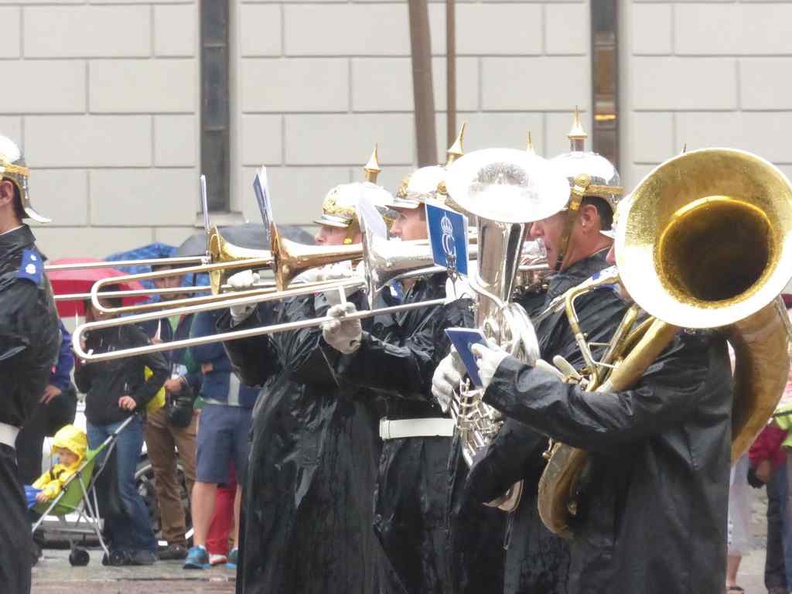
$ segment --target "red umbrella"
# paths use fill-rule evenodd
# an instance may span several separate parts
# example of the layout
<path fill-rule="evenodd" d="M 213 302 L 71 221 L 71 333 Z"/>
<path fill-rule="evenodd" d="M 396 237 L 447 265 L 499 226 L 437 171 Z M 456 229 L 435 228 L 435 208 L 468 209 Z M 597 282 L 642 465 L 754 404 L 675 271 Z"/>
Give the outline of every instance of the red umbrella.
<path fill-rule="evenodd" d="M 67 270 L 45 270 L 56 296 L 80 294 L 84 295 L 90 293 L 92 285 L 97 281 L 112 277 L 127 276 L 122 271 L 109 267 L 65 269 Z M 57 309 L 61 318 L 70 318 L 76 315 L 85 316 L 84 303 L 85 297 L 79 297 L 74 299 L 64 300 L 56 300 Z M 101 260 L 86 258 L 65 258 L 47 262 L 47 268 L 59 265 L 75 264 L 108 263 Z M 124 290 L 144 290 L 143 285 L 135 280 L 105 287 L 107 291 Z M 124 307 L 149 299 L 146 295 L 136 295 L 122 297 Z"/>

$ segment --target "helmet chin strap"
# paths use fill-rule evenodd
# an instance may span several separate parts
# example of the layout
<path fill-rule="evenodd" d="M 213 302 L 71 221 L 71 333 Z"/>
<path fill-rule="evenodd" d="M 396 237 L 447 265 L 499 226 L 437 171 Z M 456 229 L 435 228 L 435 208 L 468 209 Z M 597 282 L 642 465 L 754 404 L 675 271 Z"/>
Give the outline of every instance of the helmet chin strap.
<path fill-rule="evenodd" d="M 354 243 L 357 235 L 361 232 L 359 224 L 357 220 L 353 220 L 347 228 L 346 235 L 343 241 L 343 245 L 350 245 Z"/>
<path fill-rule="evenodd" d="M 566 258 L 573 228 L 578 218 L 580 205 L 585 194 L 591 182 L 589 174 L 581 174 L 575 177 L 567 207 L 566 220 L 560 243 L 560 248 L 554 268 L 556 272 L 561 270 Z"/>

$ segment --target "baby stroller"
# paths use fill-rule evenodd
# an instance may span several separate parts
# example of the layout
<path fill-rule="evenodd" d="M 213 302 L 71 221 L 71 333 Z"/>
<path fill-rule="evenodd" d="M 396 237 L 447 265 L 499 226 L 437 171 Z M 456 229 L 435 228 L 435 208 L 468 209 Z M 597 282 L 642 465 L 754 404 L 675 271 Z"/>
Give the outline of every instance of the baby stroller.
<path fill-rule="evenodd" d="M 31 528 L 34 534 L 48 515 L 58 518 L 58 524 L 55 532 L 66 537 L 70 544 L 69 562 L 73 566 L 86 566 L 89 562 L 90 556 L 86 548 L 76 545 L 74 536 L 95 535 L 112 566 L 113 560 L 102 534 L 102 522 L 99 511 L 99 502 L 96 489 L 97 480 L 108 465 L 108 461 L 118 435 L 130 423 L 134 416 L 130 416 L 95 449 L 89 449 L 83 461 L 73 475 L 66 480 L 61 491 L 53 500 L 33 505 L 32 510 L 40 516 Z M 75 520 L 66 517 L 77 515 Z M 103 456 L 102 461 L 97 460 Z"/>

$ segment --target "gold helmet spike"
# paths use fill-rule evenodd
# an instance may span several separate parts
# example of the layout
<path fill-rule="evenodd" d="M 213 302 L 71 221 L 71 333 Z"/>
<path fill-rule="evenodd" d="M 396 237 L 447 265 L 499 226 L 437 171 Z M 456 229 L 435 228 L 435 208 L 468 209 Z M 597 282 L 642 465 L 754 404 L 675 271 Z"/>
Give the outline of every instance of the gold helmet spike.
<path fill-rule="evenodd" d="M 459 132 L 454 142 L 447 150 L 447 160 L 445 166 L 448 167 L 458 158 L 464 156 L 463 143 L 466 126 L 466 122 L 463 122 Z"/>
<path fill-rule="evenodd" d="M 381 170 L 378 160 L 378 145 L 375 145 L 374 149 L 368 161 L 364 167 L 364 173 L 365 181 L 375 183 Z"/>
<path fill-rule="evenodd" d="M 585 141 L 588 136 L 583 127 L 580 120 L 579 111 L 577 105 L 575 108 L 572 127 L 567 136 L 570 141 L 570 150 L 574 152 L 577 151 L 585 151 Z"/>
<path fill-rule="evenodd" d="M 527 152 L 532 155 L 536 155 L 536 153 L 532 139 L 532 133 L 530 130 L 528 133 L 527 145 L 526 148 L 526 152 Z"/>

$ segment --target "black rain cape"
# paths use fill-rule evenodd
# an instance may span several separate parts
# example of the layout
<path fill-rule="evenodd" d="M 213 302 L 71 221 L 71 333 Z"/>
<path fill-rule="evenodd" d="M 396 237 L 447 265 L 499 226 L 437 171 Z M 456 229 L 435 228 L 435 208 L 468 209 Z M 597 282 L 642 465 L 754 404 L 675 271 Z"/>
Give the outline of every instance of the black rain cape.
<path fill-rule="evenodd" d="M 451 437 L 413 437 L 383 441 L 375 501 L 375 528 L 388 560 L 387 593 L 431 594 L 451 592 L 453 557 L 450 550 L 448 515 L 448 479 L 447 468 L 451 443 Z M 462 299 L 437 306 L 415 309 L 407 312 L 377 316 L 370 331 L 364 334 L 360 349 L 348 357 L 335 354 L 335 367 L 344 380 L 385 397 L 389 420 L 445 417 L 431 393 L 431 380 L 438 363 L 450 351 L 450 342 L 445 333 L 446 328 L 472 325 L 472 315 L 470 299 Z M 446 274 L 442 273 L 416 282 L 405 295 L 404 302 L 409 303 L 445 297 Z M 385 295 L 382 306 L 393 304 Z M 476 559 L 485 568 L 487 559 Z"/>
<path fill-rule="evenodd" d="M 373 403 L 359 399 L 356 391 L 337 384 L 320 348 L 321 329 L 312 328 L 224 343 L 243 384 L 263 386 L 254 409 L 248 475 L 245 483 L 240 558 L 237 575 L 237 592 L 248 594 L 290 593 L 301 594 L 368 594 L 377 591 L 380 555 L 372 527 L 372 498 L 379 447 L 376 432 L 378 414 L 372 411 Z M 262 323 L 295 321 L 324 315 L 328 306 L 323 294 L 284 301 L 270 310 L 263 306 L 236 328 L 254 327 Z M 229 315 L 219 320 L 220 328 L 230 327 Z"/>
<path fill-rule="evenodd" d="M 481 502 L 490 501 L 501 495 L 515 482 L 523 480 L 523 491 L 519 507 L 508 517 L 506 562 L 504 580 L 504 594 L 565 594 L 570 559 L 568 543 L 550 532 L 540 520 L 537 509 L 537 494 L 538 482 L 545 465 L 543 454 L 549 442 L 544 434 L 508 417 L 497 437 L 481 455 L 469 473 L 466 486 L 469 496 Z M 626 310 L 624 303 L 613 288 L 602 288 L 582 296 L 575 302 L 581 327 L 592 342 L 608 342 Z M 555 355 L 561 355 L 578 369 L 583 363 L 565 314 L 560 312 L 545 317 L 536 327 L 541 357 L 550 362 Z M 551 278 L 544 305 L 608 266 L 604 251 L 583 259 Z"/>
<path fill-rule="evenodd" d="M 44 259 L 35 248 L 35 238 L 28 226 L 24 225 L 0 236 L 0 422 L 19 428 L 27 421 L 38 404 L 58 355 L 61 338 L 57 314 L 49 282 L 42 272 Z M 0 499 L 3 503 L 3 512 L 0 516 L 0 592 L 11 594 L 24 594 L 30 591 L 32 540 L 25 499 L 17 468 L 14 448 L 3 444 L 0 448 Z"/>

